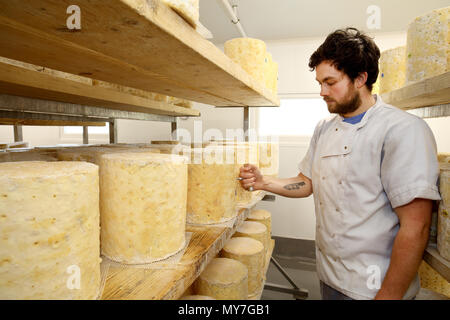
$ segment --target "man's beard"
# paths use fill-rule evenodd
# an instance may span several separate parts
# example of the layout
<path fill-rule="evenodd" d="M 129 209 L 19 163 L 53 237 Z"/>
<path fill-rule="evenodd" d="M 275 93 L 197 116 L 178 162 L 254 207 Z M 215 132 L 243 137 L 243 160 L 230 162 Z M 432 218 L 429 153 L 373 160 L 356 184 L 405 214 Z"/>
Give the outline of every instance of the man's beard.
<path fill-rule="evenodd" d="M 333 100 L 331 101 L 335 103 L 332 107 L 327 103 L 327 106 L 330 113 L 336 113 L 342 115 L 350 113 L 356 111 L 361 104 L 362 103 L 361 99 L 360 94 L 359 92 L 355 90 L 353 96 L 350 91 L 349 94 L 351 96 L 342 103 L 338 103 L 337 101 Z"/>

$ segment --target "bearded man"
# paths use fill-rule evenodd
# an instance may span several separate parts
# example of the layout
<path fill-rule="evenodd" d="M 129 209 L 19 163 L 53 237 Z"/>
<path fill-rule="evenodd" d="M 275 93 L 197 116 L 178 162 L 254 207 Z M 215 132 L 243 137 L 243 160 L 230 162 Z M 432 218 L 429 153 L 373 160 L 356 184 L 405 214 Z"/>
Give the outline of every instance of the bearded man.
<path fill-rule="evenodd" d="M 284 179 L 262 176 L 258 168 L 252 165 L 245 165 L 240 169 L 241 184 L 245 189 L 263 190 L 287 197 L 298 198 L 314 194 L 316 217 L 316 265 L 323 299 L 414 299 L 420 288 L 417 272 L 428 240 L 433 200 L 440 200 L 437 184 L 439 172 L 435 139 L 426 122 L 415 116 L 383 102 L 380 96 L 370 94 L 378 75 L 379 49 L 372 39 L 354 28 L 332 32 L 310 58 L 309 67 L 316 72 L 316 79 L 321 88 L 320 94 L 327 104 L 331 116 L 317 124 L 307 154 L 300 163 L 298 176 Z"/>

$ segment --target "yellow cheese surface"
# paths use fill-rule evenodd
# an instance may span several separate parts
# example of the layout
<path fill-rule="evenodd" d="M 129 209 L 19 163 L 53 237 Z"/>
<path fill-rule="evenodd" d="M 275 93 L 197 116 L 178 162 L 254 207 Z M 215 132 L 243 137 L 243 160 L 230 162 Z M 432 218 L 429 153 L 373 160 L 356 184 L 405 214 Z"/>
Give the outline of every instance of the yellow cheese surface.
<path fill-rule="evenodd" d="M 437 232 L 437 249 L 442 257 L 450 261 L 450 211 L 449 207 L 444 206 L 442 202 L 441 202 L 438 213 Z"/>
<path fill-rule="evenodd" d="M 424 261 L 422 261 L 418 271 L 420 279 L 420 287 L 428 289 L 444 295 L 450 298 L 450 283 L 429 265 Z"/>
<path fill-rule="evenodd" d="M 261 288 L 263 277 L 263 269 L 265 261 L 265 253 L 263 244 L 261 242 L 249 237 L 233 237 L 224 246 L 220 254 L 221 257 L 233 259 L 241 262 L 248 268 L 248 294 L 252 295 L 258 292 Z"/>
<path fill-rule="evenodd" d="M 405 82 L 406 72 L 406 48 L 407 47 L 403 46 L 381 52 L 380 63 L 380 72 L 381 76 L 380 81 L 380 88 L 379 93 L 381 94 L 395 90 L 400 88 L 404 86 Z"/>
<path fill-rule="evenodd" d="M 236 208 L 236 167 L 232 153 L 222 153 L 222 150 L 232 150 L 231 148 L 211 147 L 191 149 L 191 162 L 188 167 L 189 177 L 187 204 L 187 222 L 197 224 L 212 224 L 225 222 L 233 218 L 237 215 Z"/>
<path fill-rule="evenodd" d="M 199 21 L 199 0 L 161 0 L 168 5 L 182 17 L 191 25 L 195 27 Z"/>
<path fill-rule="evenodd" d="M 101 236 L 102 253 L 112 260 L 127 264 L 136 264 L 147 263 L 163 259 L 176 253 L 185 246 L 186 203 L 187 187 L 187 167 L 186 160 L 182 157 L 170 155 L 149 153 L 118 153 L 103 155 L 100 159 L 100 188 Z"/>
<path fill-rule="evenodd" d="M 258 39 L 248 38 L 237 38 L 226 41 L 224 45 L 224 53 L 236 63 L 240 65 L 248 74 L 263 85 L 266 83 L 265 78 L 266 45 L 264 41 Z"/>
<path fill-rule="evenodd" d="M 439 178 L 440 182 L 440 187 L 439 189 L 441 197 L 441 201 L 445 207 L 450 208 L 450 170 L 442 170 L 441 169 Z"/>
<path fill-rule="evenodd" d="M 212 297 L 207 296 L 203 295 L 187 295 L 189 296 L 184 296 L 179 299 L 180 300 L 217 300 Z"/>
<path fill-rule="evenodd" d="M 259 150 L 259 169 L 263 175 L 274 176 L 278 176 L 279 166 L 279 144 L 271 142 L 258 142 Z"/>
<path fill-rule="evenodd" d="M 267 229 L 265 225 L 259 222 L 251 221 L 244 221 L 237 229 L 233 236 L 234 237 L 249 237 L 259 241 L 264 245 L 265 252 L 267 252 L 269 244 L 268 239 L 268 234 Z"/>
<path fill-rule="evenodd" d="M 444 73 L 450 70 L 450 7 L 438 9 L 417 18 L 409 25 L 407 33 L 407 40 L 406 55 L 407 59 L 406 70 L 406 84 L 421 80 Z"/>
<path fill-rule="evenodd" d="M 204 295 L 212 297 L 218 300 L 245 300 L 248 296 L 248 269 L 244 264 L 236 260 L 227 258 L 214 258 L 206 267 L 195 282 L 195 291 L 197 295 Z"/>
<path fill-rule="evenodd" d="M 252 209 L 247 219 L 249 221 L 259 222 L 265 225 L 267 229 L 268 241 L 270 241 L 271 237 L 271 214 L 269 211 L 261 209 Z"/>
<path fill-rule="evenodd" d="M 96 299 L 100 292 L 100 273 L 99 182 L 98 169 L 96 165 L 80 162 L 37 162 L 0 163 L 0 299 Z"/>

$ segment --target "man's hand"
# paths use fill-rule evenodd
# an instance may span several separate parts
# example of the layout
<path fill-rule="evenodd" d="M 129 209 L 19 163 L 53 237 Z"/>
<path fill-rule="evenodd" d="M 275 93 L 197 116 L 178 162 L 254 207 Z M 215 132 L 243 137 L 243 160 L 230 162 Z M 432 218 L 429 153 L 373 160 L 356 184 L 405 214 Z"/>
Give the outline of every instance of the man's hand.
<path fill-rule="evenodd" d="M 261 173 L 256 165 L 246 164 L 240 168 L 240 176 L 243 180 L 240 181 L 243 188 L 247 190 L 251 187 L 255 190 L 263 190 L 264 183 L 263 181 L 263 177 Z"/>
<path fill-rule="evenodd" d="M 307 197 L 312 194 L 312 181 L 301 173 L 295 177 L 283 179 L 272 177 L 263 176 L 257 167 L 251 164 L 247 164 L 240 168 L 240 170 L 241 184 L 243 188 L 248 190 L 249 187 L 253 187 L 254 190 L 262 190 L 290 198 L 298 198 Z"/>

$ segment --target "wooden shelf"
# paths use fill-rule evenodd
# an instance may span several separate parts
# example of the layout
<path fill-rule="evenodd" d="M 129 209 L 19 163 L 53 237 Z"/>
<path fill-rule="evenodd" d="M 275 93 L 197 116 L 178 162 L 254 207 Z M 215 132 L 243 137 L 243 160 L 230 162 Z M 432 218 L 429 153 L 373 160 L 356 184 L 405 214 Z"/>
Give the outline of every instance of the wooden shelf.
<path fill-rule="evenodd" d="M 188 246 L 181 260 L 175 265 L 157 269 L 143 269 L 132 267 L 109 267 L 107 274 L 105 285 L 101 299 L 104 300 L 117 300 L 154 299 L 158 300 L 173 299 L 178 299 L 195 280 L 211 260 L 217 255 L 239 226 L 248 216 L 250 210 L 240 209 L 237 217 L 232 227 L 195 226 L 187 225 L 187 232 L 192 232 L 192 236 Z"/>
<path fill-rule="evenodd" d="M 449 72 L 430 78 L 421 81 L 387 93 L 382 94 L 381 96 L 384 102 L 391 104 L 405 110 L 446 104 L 450 103 L 450 72 Z"/>
<path fill-rule="evenodd" d="M 442 257 L 440 255 L 438 251 L 437 252 L 436 244 L 430 244 L 425 251 L 424 254 L 423 258 L 425 262 L 426 262 L 443 277 L 448 281 L 450 282 L 450 261 L 448 261 Z"/>
<path fill-rule="evenodd" d="M 22 61 L 45 67 L 91 78 L 217 106 L 279 106 L 279 99 L 269 90 L 249 76 L 242 68 L 230 59 L 212 43 L 205 39 L 171 9 L 158 0 L 99 0 L 95 1 L 80 0 L 76 3 L 81 9 L 81 30 L 68 30 L 66 26 L 67 15 L 66 10 L 74 2 L 70 0 L 54 1 L 50 0 L 30 1 L 10 0 L 0 2 L 0 56 Z"/>
<path fill-rule="evenodd" d="M 199 116 L 200 112 L 196 110 L 173 105 L 148 99 L 122 92 L 101 87 L 97 87 L 87 84 L 43 73 L 35 70 L 31 70 L 0 62 L 0 93 L 18 96 L 70 103 L 80 105 L 85 105 L 109 108 L 112 109 L 172 116 Z"/>

